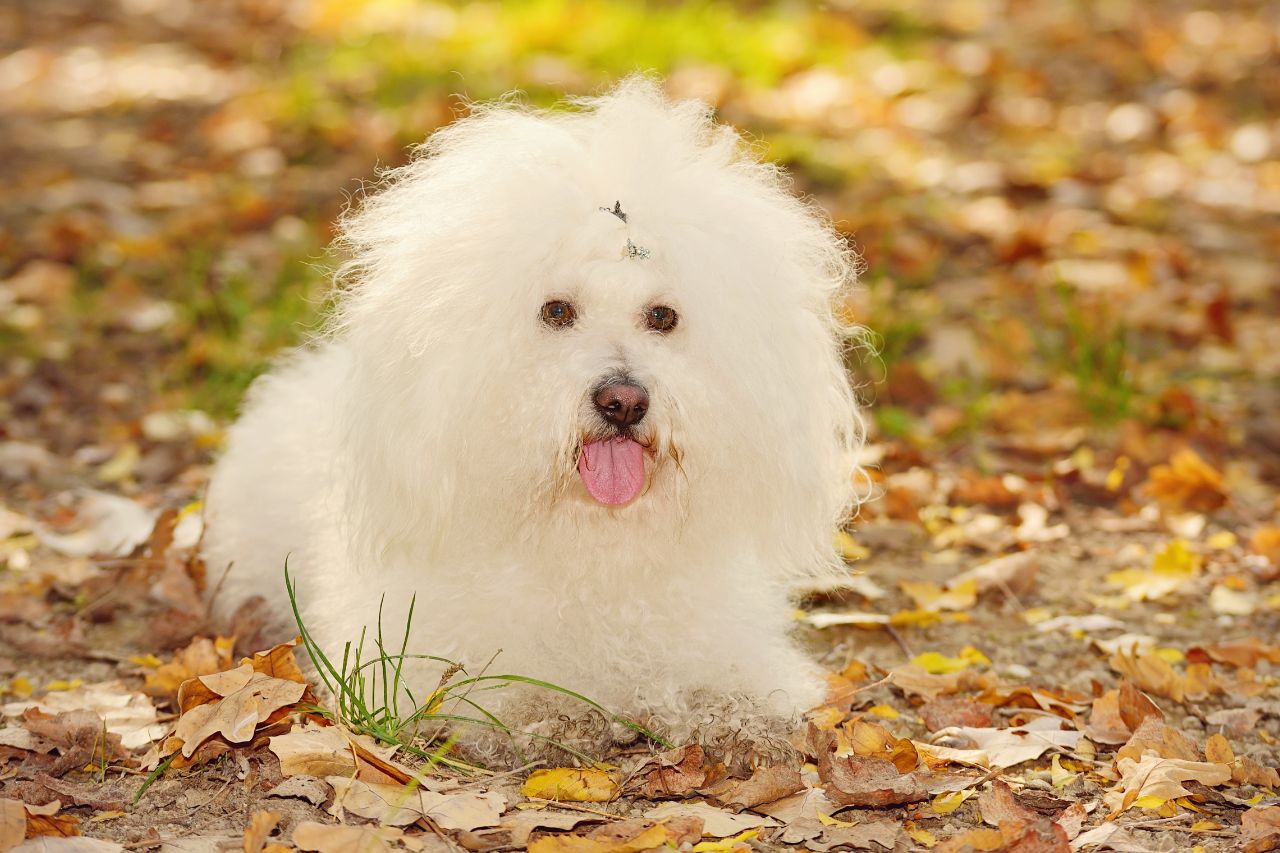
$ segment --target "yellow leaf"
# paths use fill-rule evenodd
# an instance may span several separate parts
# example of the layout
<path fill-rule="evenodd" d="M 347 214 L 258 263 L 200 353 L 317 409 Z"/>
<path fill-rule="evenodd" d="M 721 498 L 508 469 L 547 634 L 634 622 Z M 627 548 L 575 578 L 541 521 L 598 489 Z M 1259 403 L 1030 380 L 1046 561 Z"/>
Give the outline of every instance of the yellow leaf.
<path fill-rule="evenodd" d="M 908 835 L 916 842 L 927 848 L 931 848 L 936 845 L 938 841 L 936 837 L 926 829 L 914 826 L 908 826 L 907 831 Z"/>
<path fill-rule="evenodd" d="M 1221 829 L 1222 825 L 1211 820 L 1206 819 L 1202 819 L 1193 823 L 1189 828 L 1192 831 L 1213 831 Z"/>
<path fill-rule="evenodd" d="M 46 690 L 51 692 L 72 690 L 82 685 L 81 679 L 73 679 L 69 681 L 63 680 L 56 680 L 49 682 L 46 686 Z"/>
<path fill-rule="evenodd" d="M 1078 777 L 1078 773 L 1072 773 L 1062 767 L 1059 754 L 1054 754 L 1051 759 L 1051 784 L 1056 788 L 1061 788 L 1066 786 Z"/>
<path fill-rule="evenodd" d="M 857 822 L 851 821 L 843 821 L 822 812 L 818 810 L 817 815 L 818 821 L 824 825 L 841 828 L 849 828 L 855 826 Z"/>
<path fill-rule="evenodd" d="M 954 673 L 966 669 L 972 664 L 971 660 L 964 658 L 953 658 L 945 656 L 937 652 L 925 652 L 915 657 L 911 662 L 920 667 L 930 674 L 937 675 Z"/>
<path fill-rule="evenodd" d="M 1185 577 L 1192 577 L 1197 573 L 1203 562 L 1203 557 L 1190 550 L 1186 541 L 1181 539 L 1174 539 L 1167 544 L 1165 548 L 1155 554 L 1152 565 L 1152 571 L 1157 574 Z"/>
<path fill-rule="evenodd" d="M 1226 550 L 1235 546 L 1238 540 L 1236 534 L 1230 531 L 1220 531 L 1209 536 L 1206 540 L 1206 544 L 1213 550 Z"/>
<path fill-rule="evenodd" d="M 1138 798 L 1134 801 L 1133 806 L 1138 808 L 1154 810 L 1159 809 L 1170 801 L 1158 796 L 1152 795 L 1147 795 Z"/>
<path fill-rule="evenodd" d="M 726 853 L 739 847 L 746 846 L 746 842 L 757 837 L 759 833 L 759 829 L 749 829 L 733 837 L 717 841 L 703 841 L 691 847 L 692 853 Z"/>
<path fill-rule="evenodd" d="M 130 655 L 127 659 L 130 663 L 147 668 L 157 668 L 164 663 L 153 654 Z"/>
<path fill-rule="evenodd" d="M 1153 653 L 1168 662 L 1174 664 L 1182 662 L 1185 658 L 1184 654 L 1178 649 L 1167 647 L 1154 648 Z"/>
<path fill-rule="evenodd" d="M 930 612 L 966 610 L 974 606 L 978 593 L 977 580 L 971 578 L 944 589 L 933 582 L 901 580 L 898 585 L 913 601 L 919 609 Z"/>
<path fill-rule="evenodd" d="M 870 550 L 856 541 L 852 535 L 845 531 L 837 531 L 834 538 L 836 548 L 843 559 L 850 562 L 865 559 L 870 555 Z"/>
<path fill-rule="evenodd" d="M 1048 608 L 1040 607 L 1032 607 L 1025 610 L 1022 615 L 1023 620 L 1030 625 L 1034 625 L 1052 618 L 1052 613 Z"/>
<path fill-rule="evenodd" d="M 970 797 L 975 793 L 972 789 L 939 794 L 933 801 L 932 808 L 938 814 L 942 815 L 949 814 L 955 811 Z"/>
<path fill-rule="evenodd" d="M 1119 490 L 1123 484 L 1126 473 L 1130 466 L 1130 461 L 1128 457 L 1124 456 L 1119 456 L 1115 461 L 1114 467 L 1107 473 L 1105 485 L 1108 490 L 1114 492 Z"/>
<path fill-rule="evenodd" d="M 617 795 L 618 786 L 606 772 L 595 769 L 553 768 L 534 770 L 526 780 L 521 791 L 526 797 L 575 802 L 608 802 Z"/>
<path fill-rule="evenodd" d="M 969 661 L 974 664 L 983 665 L 990 665 L 991 660 L 976 648 L 972 646 L 965 646 L 960 653 L 961 658 Z"/>
<path fill-rule="evenodd" d="M 12 679 L 9 686 L 9 691 L 16 697 L 20 699 L 28 699 L 34 692 L 34 685 L 26 678 L 20 676 Z"/>
<path fill-rule="evenodd" d="M 898 719 L 900 715 L 898 711 L 892 707 L 884 704 L 878 704 L 867 709 L 867 712 L 884 719 Z"/>

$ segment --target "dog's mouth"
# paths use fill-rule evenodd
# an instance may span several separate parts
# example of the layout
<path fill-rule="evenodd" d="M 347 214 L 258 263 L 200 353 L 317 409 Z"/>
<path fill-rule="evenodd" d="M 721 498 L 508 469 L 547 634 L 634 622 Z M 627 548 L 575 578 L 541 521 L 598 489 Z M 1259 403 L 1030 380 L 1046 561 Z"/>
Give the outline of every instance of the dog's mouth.
<path fill-rule="evenodd" d="M 621 506 L 631 502 L 644 490 L 646 480 L 645 445 L 628 435 L 617 434 L 584 442 L 578 457 L 578 471 L 586 490 L 598 502 L 607 506 Z"/>

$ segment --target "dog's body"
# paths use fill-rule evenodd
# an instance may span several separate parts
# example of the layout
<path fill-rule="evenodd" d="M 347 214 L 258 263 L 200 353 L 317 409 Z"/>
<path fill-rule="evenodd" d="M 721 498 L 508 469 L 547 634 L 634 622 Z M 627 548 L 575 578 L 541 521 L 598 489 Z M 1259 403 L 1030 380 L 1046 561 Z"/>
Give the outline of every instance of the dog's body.
<path fill-rule="evenodd" d="M 550 114 L 503 107 L 484 109 L 436 134 L 417 158 L 342 222 L 348 280 L 331 333 L 313 348 L 300 351 L 256 384 L 210 485 L 205 554 L 215 576 L 231 563 L 224 602 L 264 593 L 286 617 L 282 572 L 287 557 L 309 629 L 332 656 L 376 623 L 381 596 L 383 632 L 396 645 L 413 595 L 418 598 L 408 650 L 461 661 L 470 671 L 509 672 L 541 679 L 584 693 L 617 713 L 647 715 L 679 738 L 695 732 L 724 709 L 789 716 L 822 698 L 819 674 L 789 638 L 789 583 L 837 568 L 831 533 L 853 504 L 852 459 L 860 424 L 842 364 L 841 331 L 830 300 L 853 277 L 850 255 L 826 221 L 790 196 L 773 170 L 743 155 L 737 135 L 713 125 L 701 105 L 666 103 L 650 82 L 631 81 L 580 111 Z M 474 697 L 515 726 L 560 713 L 526 689 Z M 419 697 L 435 688 L 438 669 L 412 669 Z"/>

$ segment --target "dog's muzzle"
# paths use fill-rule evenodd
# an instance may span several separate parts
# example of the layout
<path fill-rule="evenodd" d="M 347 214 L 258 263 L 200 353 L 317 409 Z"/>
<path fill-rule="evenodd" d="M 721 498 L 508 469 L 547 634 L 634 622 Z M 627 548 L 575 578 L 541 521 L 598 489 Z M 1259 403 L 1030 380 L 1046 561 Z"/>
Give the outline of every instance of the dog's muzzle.
<path fill-rule="evenodd" d="M 617 378 L 607 382 L 596 390 L 592 398 L 596 411 L 605 422 L 616 429 L 615 434 L 584 442 L 578 461 L 579 474 L 588 492 L 596 501 L 607 506 L 623 506 L 640 495 L 646 485 L 645 448 L 632 434 L 632 429 L 644 419 L 649 407 L 649 397 L 645 388 L 627 378 Z"/>

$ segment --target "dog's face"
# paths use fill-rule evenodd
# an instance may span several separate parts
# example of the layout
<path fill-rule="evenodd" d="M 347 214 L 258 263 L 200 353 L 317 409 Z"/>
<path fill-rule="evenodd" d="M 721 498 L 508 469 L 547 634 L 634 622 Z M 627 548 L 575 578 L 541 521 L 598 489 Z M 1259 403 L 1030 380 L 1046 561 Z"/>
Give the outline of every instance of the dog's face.
<path fill-rule="evenodd" d="M 367 204 L 346 231 L 359 252 L 360 288 L 346 300 L 344 321 L 359 358 L 352 411 L 376 410 L 379 435 L 352 436 L 378 464 L 356 473 L 370 494 L 392 482 L 402 530 L 414 528 L 403 504 L 421 516 L 451 517 L 459 527 L 583 541 L 590 548 L 606 540 L 631 549 L 657 548 L 693 526 L 700 541 L 738 538 L 737 548 L 765 539 L 793 552 L 777 558 L 800 563 L 830 551 L 830 528 L 851 500 L 849 450 L 857 439 L 857 421 L 827 298 L 849 272 L 837 237 L 779 188 L 766 169 L 740 163 L 722 138 L 699 139 L 693 112 L 676 113 L 647 94 L 562 122 L 542 117 L 498 115 L 466 123 L 413 173 Z"/>

